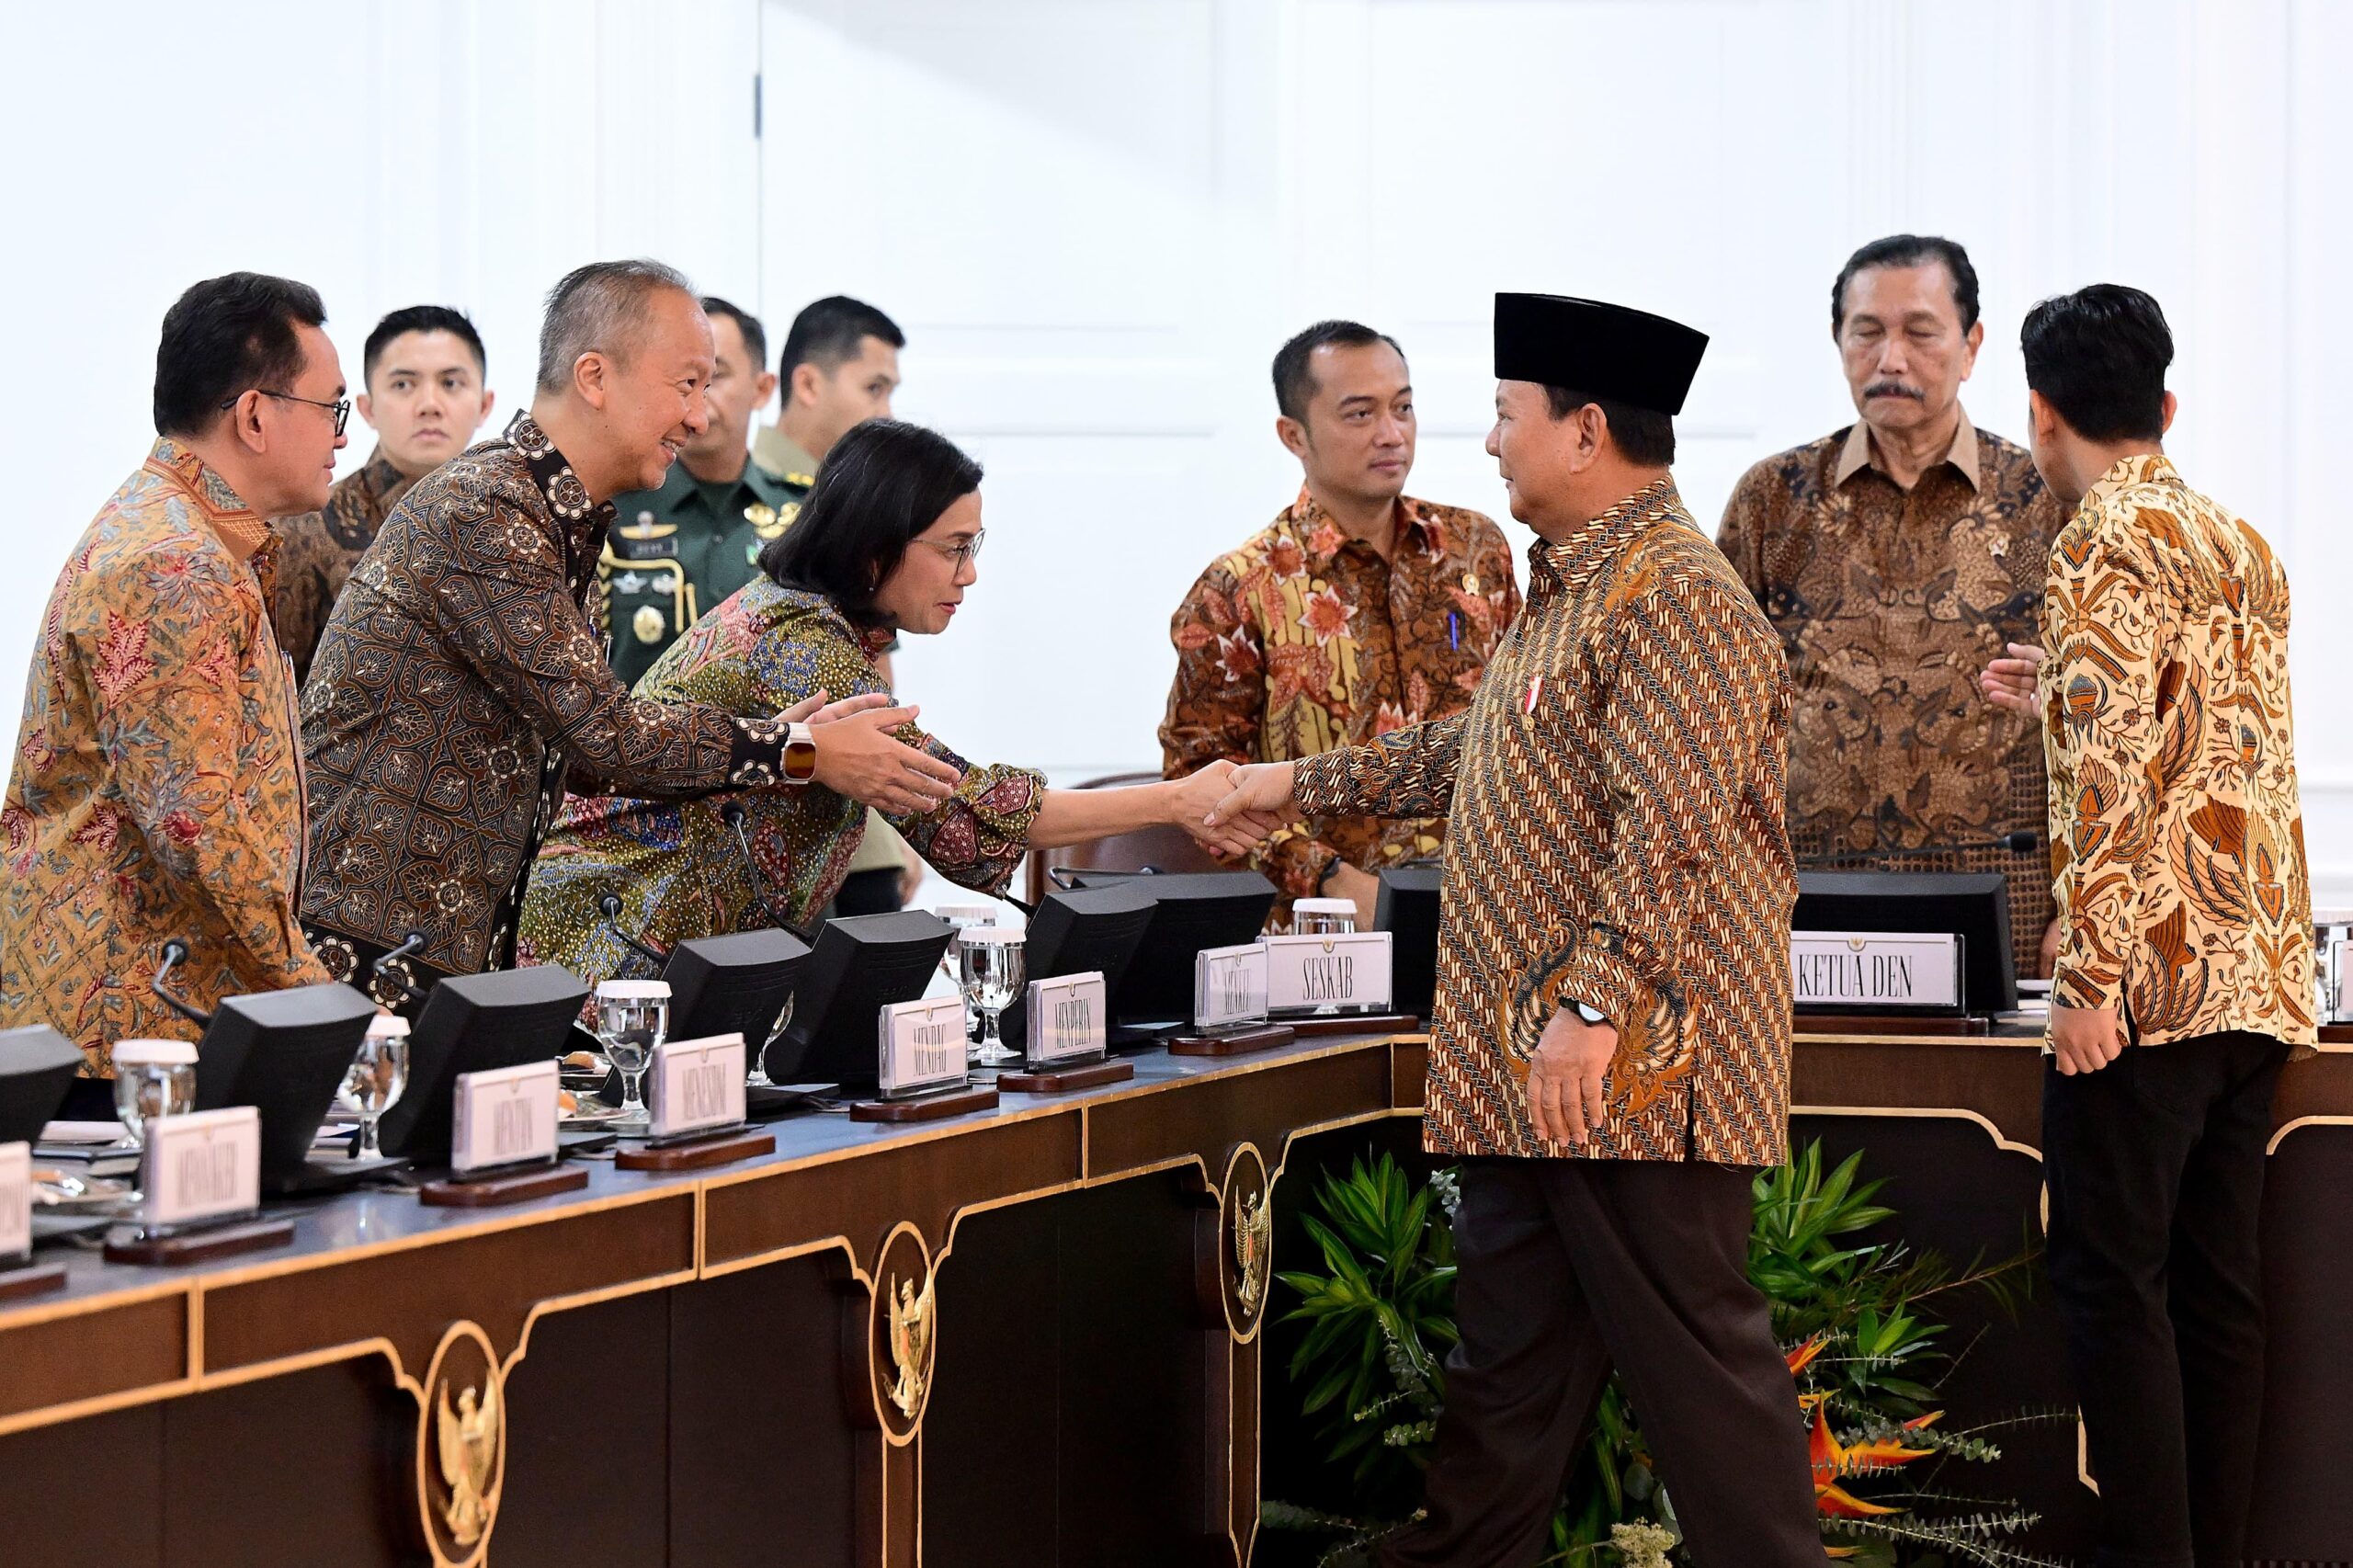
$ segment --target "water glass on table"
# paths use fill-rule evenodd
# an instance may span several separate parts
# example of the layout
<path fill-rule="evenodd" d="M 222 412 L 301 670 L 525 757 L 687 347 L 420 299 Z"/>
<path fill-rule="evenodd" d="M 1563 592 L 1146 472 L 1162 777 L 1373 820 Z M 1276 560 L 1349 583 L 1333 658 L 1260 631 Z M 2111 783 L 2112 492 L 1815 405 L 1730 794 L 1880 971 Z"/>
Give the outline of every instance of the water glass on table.
<path fill-rule="evenodd" d="M 187 1041 L 134 1039 L 119 1041 L 112 1050 L 115 1107 L 125 1130 L 124 1135 L 102 1153 L 131 1153 L 142 1149 L 144 1122 L 157 1117 L 186 1114 L 195 1108 L 197 1048 Z"/>
<path fill-rule="evenodd" d="M 400 1099 L 408 1080 L 410 1059 L 409 1021 L 396 1015 L 381 1014 L 370 1019 L 366 1035 L 338 1092 L 337 1105 L 360 1118 L 360 1137 L 351 1157 L 367 1161 L 383 1158 L 379 1140 L 379 1119 Z"/>
<path fill-rule="evenodd" d="M 654 1050 L 662 1044 L 666 1035 L 671 986 L 662 980 L 607 980 L 597 985 L 597 1037 L 612 1064 L 622 1075 L 623 1099 L 620 1114 L 608 1124 L 615 1131 L 643 1131 L 651 1120 L 642 1097 L 642 1083 Z"/>
<path fill-rule="evenodd" d="M 1347 898 L 1312 897 L 1296 900 L 1293 904 L 1293 934 L 1301 936 L 1324 936 L 1351 934 L 1356 930 L 1357 905 Z M 1317 1016 L 1334 1015 L 1338 1012 L 1337 1005 L 1326 1003 L 1314 1009 Z"/>
<path fill-rule="evenodd" d="M 1004 1045 L 998 1028 L 999 1014 L 1021 995 L 1025 979 L 1025 939 L 1023 932 L 989 926 L 968 928 L 957 939 L 960 987 L 968 1006 L 977 1011 L 983 1021 L 981 1040 L 968 1051 L 968 1062 L 996 1067 L 1021 1060 L 1020 1056 Z"/>

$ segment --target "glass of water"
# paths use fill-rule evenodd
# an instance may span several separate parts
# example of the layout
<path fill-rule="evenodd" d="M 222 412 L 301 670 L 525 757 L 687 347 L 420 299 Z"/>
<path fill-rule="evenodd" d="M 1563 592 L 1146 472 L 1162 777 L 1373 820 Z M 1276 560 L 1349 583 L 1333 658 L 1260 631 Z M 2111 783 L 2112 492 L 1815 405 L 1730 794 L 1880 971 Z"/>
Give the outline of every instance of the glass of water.
<path fill-rule="evenodd" d="M 109 1148 L 111 1152 L 132 1152 L 143 1147 L 143 1125 L 153 1118 L 183 1114 L 193 1110 L 196 1089 L 197 1048 L 187 1041 L 135 1039 L 119 1041 L 112 1050 L 115 1106 L 126 1132 Z"/>
<path fill-rule="evenodd" d="M 367 1034 L 348 1070 L 337 1096 L 338 1105 L 360 1118 L 360 1137 L 353 1157 L 365 1161 L 383 1158 L 379 1141 L 379 1119 L 400 1099 L 408 1078 L 410 1058 L 408 1020 L 396 1015 L 380 1014 L 369 1021 Z"/>
<path fill-rule="evenodd" d="M 1293 904 L 1293 934 L 1301 936 L 1326 936 L 1353 933 L 1356 928 L 1357 906 L 1353 901 L 1346 898 L 1313 897 L 1296 900 Z M 1318 1016 L 1334 1015 L 1339 1011 L 1337 1004 L 1326 1003 L 1313 1009 Z"/>
<path fill-rule="evenodd" d="M 967 929 L 995 926 L 997 917 L 996 905 L 976 904 L 944 904 L 936 906 L 932 912 L 937 917 L 954 927 L 959 937 Z M 941 971 L 951 978 L 956 978 L 956 967 L 961 961 L 956 943 L 952 942 L 942 957 Z"/>
<path fill-rule="evenodd" d="M 623 1102 L 618 1116 L 606 1125 L 618 1131 L 643 1131 L 650 1123 L 642 1084 L 653 1052 L 665 1039 L 671 987 L 662 980 L 607 980 L 597 986 L 597 1037 L 612 1064 L 622 1075 Z"/>
<path fill-rule="evenodd" d="M 983 1023 L 981 1040 L 972 1050 L 968 1061 L 980 1065 L 996 1066 L 1020 1060 L 1019 1055 L 1005 1046 L 999 1035 L 998 1016 L 1020 995 L 1025 980 L 1024 933 L 987 925 L 964 930 L 958 940 L 960 986 L 967 1005 L 979 1012 Z"/>

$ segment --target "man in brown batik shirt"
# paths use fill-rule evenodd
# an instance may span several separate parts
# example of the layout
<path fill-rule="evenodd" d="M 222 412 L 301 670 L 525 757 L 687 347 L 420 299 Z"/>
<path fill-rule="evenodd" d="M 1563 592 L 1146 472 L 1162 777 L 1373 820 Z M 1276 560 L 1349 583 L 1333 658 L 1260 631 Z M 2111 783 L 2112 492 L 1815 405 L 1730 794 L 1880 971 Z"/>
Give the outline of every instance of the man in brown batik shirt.
<path fill-rule="evenodd" d="M 1778 631 L 1796 688 L 1787 785 L 1790 828 L 1798 863 L 1869 867 L 1874 851 L 1953 846 L 1950 855 L 1911 856 L 1887 864 L 1914 870 L 1996 870 L 2006 874 L 2013 953 L 2020 976 L 2048 975 L 2053 915 L 2047 857 L 1993 846 L 1993 841 L 2043 826 L 2045 779 L 2040 739 L 2033 724 L 1984 699 L 1975 676 L 2011 644 L 2035 642 L 2049 548 L 2063 519 L 2025 449 L 1973 426 L 1958 401 L 1983 338 L 1976 275 L 1963 248 L 1945 238 L 1896 234 L 1857 250 L 1833 285 L 1833 329 L 1859 417 L 1851 426 L 1755 465 L 1729 501 L 1718 541 Z"/>

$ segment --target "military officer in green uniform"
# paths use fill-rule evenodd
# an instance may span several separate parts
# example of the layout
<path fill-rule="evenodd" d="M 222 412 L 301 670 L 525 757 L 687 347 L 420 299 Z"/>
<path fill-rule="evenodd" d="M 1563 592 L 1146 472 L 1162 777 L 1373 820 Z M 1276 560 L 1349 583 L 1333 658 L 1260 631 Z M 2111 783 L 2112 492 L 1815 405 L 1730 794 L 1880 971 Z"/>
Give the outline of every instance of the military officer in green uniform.
<path fill-rule="evenodd" d="M 765 369 L 767 342 L 759 319 L 713 296 L 701 301 L 712 328 L 716 366 L 707 392 L 710 418 L 707 430 L 683 448 L 661 488 L 621 494 L 599 568 L 614 672 L 633 686 L 665 649 L 698 619 L 759 574 L 756 560 L 763 547 L 790 526 L 814 476 L 806 471 L 779 477 L 749 460 L 748 441 L 752 421 L 775 392 L 778 378 Z"/>

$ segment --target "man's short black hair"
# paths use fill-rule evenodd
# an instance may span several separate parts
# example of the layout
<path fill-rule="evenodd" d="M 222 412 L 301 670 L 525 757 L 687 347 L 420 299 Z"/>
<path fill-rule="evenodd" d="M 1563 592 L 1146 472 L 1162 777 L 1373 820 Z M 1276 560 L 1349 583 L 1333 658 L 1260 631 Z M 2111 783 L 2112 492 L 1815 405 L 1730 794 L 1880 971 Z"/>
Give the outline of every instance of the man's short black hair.
<path fill-rule="evenodd" d="M 1279 414 L 1283 416 L 1304 423 L 1308 405 L 1318 389 L 1309 363 L 1313 351 L 1324 347 L 1364 347 L 1385 342 L 1404 358 L 1403 347 L 1393 338 L 1359 323 L 1341 318 L 1317 322 L 1284 343 L 1273 360 L 1272 378 Z"/>
<path fill-rule="evenodd" d="M 363 350 L 363 387 L 369 385 L 384 349 L 397 337 L 410 332 L 448 332 L 466 344 L 476 360 L 478 372 L 486 380 L 486 351 L 477 329 L 465 313 L 450 307 L 423 303 L 391 312 L 380 321 L 368 336 Z"/>
<path fill-rule="evenodd" d="M 235 272 L 191 285 L 171 306 L 163 321 L 153 394 L 153 419 L 159 437 L 195 437 L 218 419 L 223 404 L 252 390 L 286 392 L 305 367 L 298 327 L 324 325 L 325 313 L 320 294 L 310 286 L 286 278 L 251 272 Z"/>
<path fill-rule="evenodd" d="M 1843 331 L 1846 290 L 1852 278 L 1860 271 L 1877 267 L 1911 267 L 1935 263 L 1943 263 L 1952 281 L 1961 327 L 1964 335 L 1976 324 L 1980 316 L 1979 279 L 1963 245 L 1943 236 L 1905 234 L 1882 237 L 1860 247 L 1847 260 L 1834 283 L 1832 301 L 1834 337 Z"/>
<path fill-rule="evenodd" d="M 766 364 L 767 343 L 763 324 L 758 318 L 725 299 L 715 296 L 705 296 L 700 302 L 707 317 L 725 316 L 734 322 L 745 343 L 746 354 L 756 374 L 758 369 Z"/>
<path fill-rule="evenodd" d="M 1671 466 L 1676 453 L 1676 440 L 1672 416 L 1654 410 L 1639 407 L 1615 400 L 1595 397 L 1569 389 L 1547 385 L 1545 389 L 1550 415 L 1556 423 L 1590 403 L 1602 411 L 1608 432 L 1624 457 L 1631 462 L 1643 466 Z"/>
<path fill-rule="evenodd" d="M 791 527 L 765 547 L 757 560 L 761 570 L 779 585 L 824 594 L 856 625 L 879 625 L 874 594 L 918 538 L 952 505 L 980 486 L 983 468 L 946 437 L 911 423 L 876 417 L 851 426 L 828 453 Z"/>
<path fill-rule="evenodd" d="M 805 306 L 791 322 L 779 355 L 779 377 L 789 381 L 797 366 L 809 362 L 828 374 L 847 361 L 858 357 L 864 338 L 873 336 L 898 349 L 905 347 L 905 335 L 894 323 L 880 310 L 848 296 L 829 296 Z"/>
<path fill-rule="evenodd" d="M 2165 433 L 2165 374 L 2174 357 L 2174 341 L 2159 303 L 2146 291 L 2119 284 L 2094 284 L 2073 293 L 2044 300 L 2028 312 L 2020 334 L 2029 390 L 2041 396 L 2077 435 L 2090 441 L 2156 440 Z"/>

